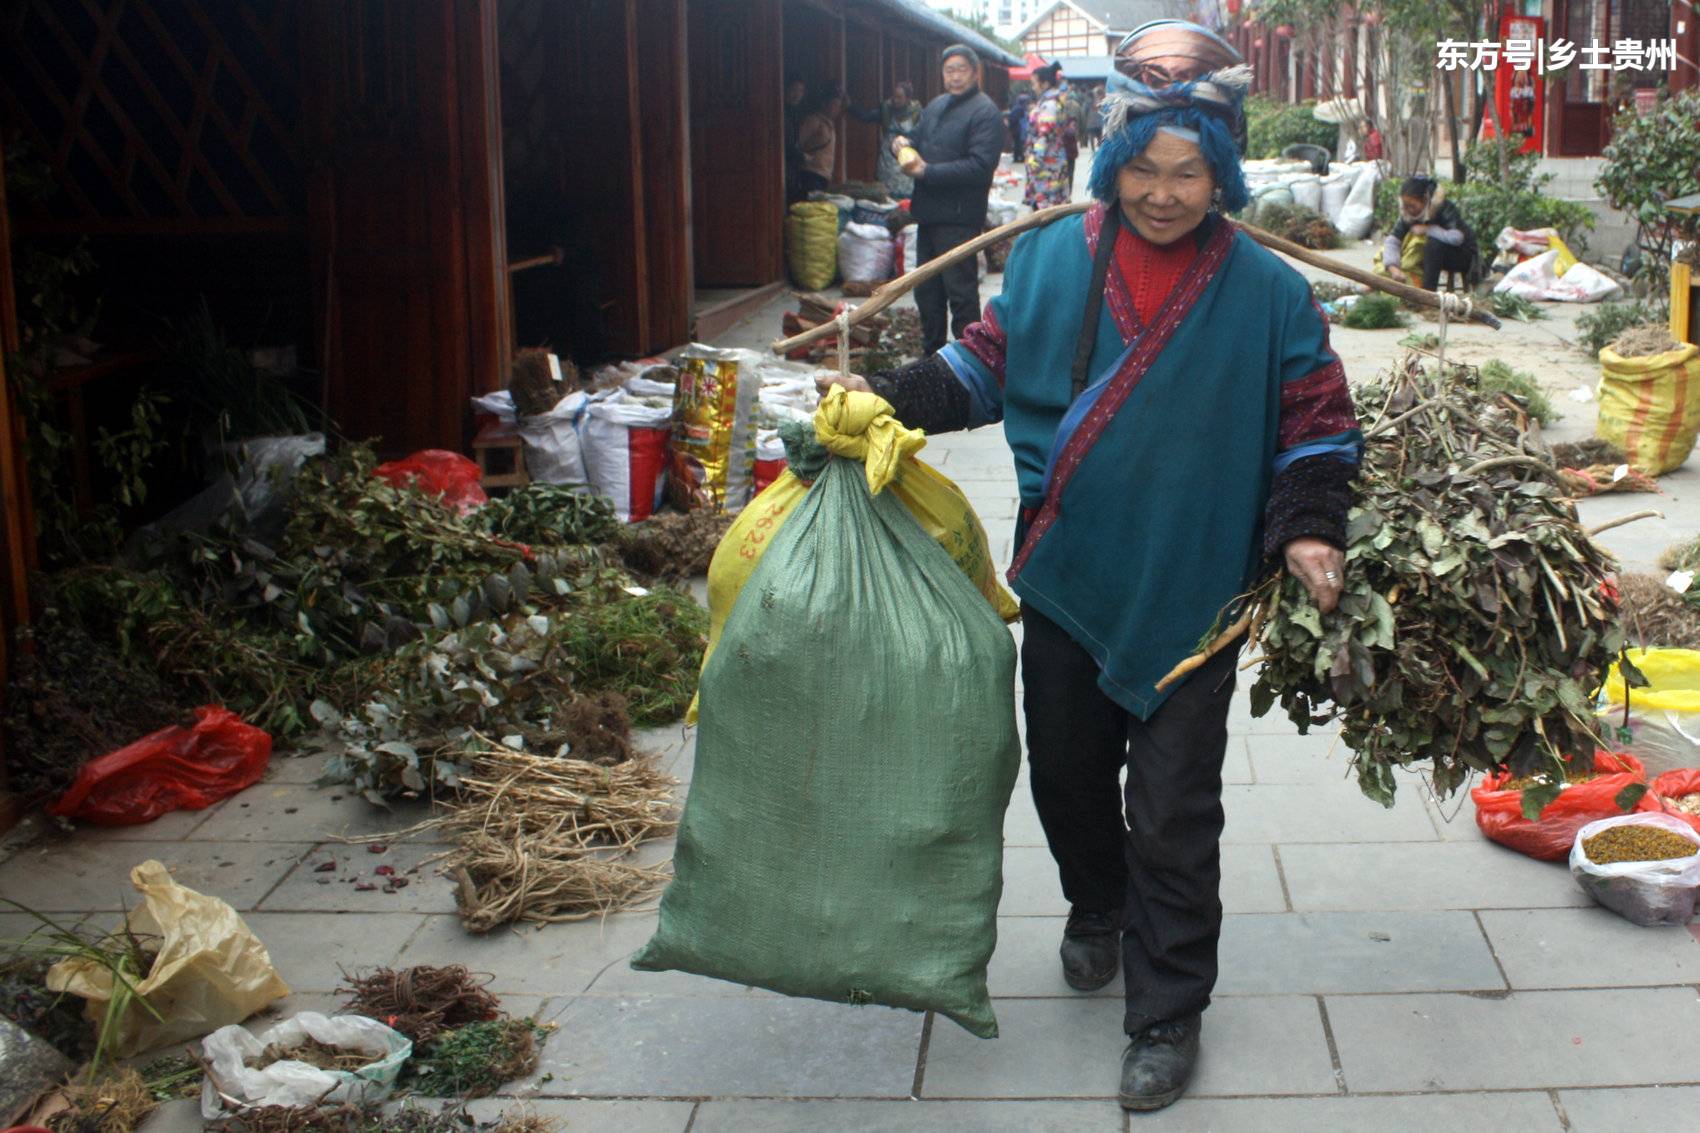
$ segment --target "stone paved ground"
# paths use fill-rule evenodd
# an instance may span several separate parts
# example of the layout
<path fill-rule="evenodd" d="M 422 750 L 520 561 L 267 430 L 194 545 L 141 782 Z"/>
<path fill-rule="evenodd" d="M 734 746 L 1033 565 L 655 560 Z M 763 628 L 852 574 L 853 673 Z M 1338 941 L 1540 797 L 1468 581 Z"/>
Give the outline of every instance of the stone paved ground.
<path fill-rule="evenodd" d="M 1435 804 L 1409 779 L 1390 813 L 1359 796 L 1330 734 L 1299 737 L 1280 719 L 1253 720 L 1242 688 L 1233 708 L 1227 770 L 1222 982 L 1206 1021 L 1202 1062 L 1189 1097 L 1161 1114 L 1126 1119 L 1113 1100 L 1122 1045 L 1116 984 L 1095 995 L 1074 994 L 1061 982 L 1055 952 L 1065 911 L 1023 776 L 1006 820 L 1006 883 L 990 980 L 1003 1037 L 978 1041 L 949 1023 L 898 1011 L 800 1001 L 684 975 L 632 973 L 625 962 L 654 928 L 653 913 L 623 913 L 595 922 L 469 936 L 458 926 L 448 885 L 423 868 L 401 893 L 363 892 L 325 879 L 387 862 L 415 866 L 436 847 L 415 839 L 376 855 L 336 840 L 398 826 L 353 797 L 312 787 L 313 761 L 279 758 L 265 783 L 204 812 L 172 815 L 148 826 L 44 841 L 0 863 L 0 893 L 46 911 L 113 913 L 124 898 L 126 869 L 150 855 L 168 863 L 184 883 L 228 899 L 242 911 L 296 991 L 282 1010 L 329 1007 L 341 966 L 458 962 L 489 972 L 511 1007 L 559 1023 L 538 1073 L 480 1106 L 525 1103 L 569 1118 L 569 1130 L 651 1133 L 818 1130 L 1443 1130 L 1471 1129 L 1604 1131 L 1678 1125 L 1700 1102 L 1700 937 L 1684 928 L 1639 929 L 1586 902 L 1562 865 L 1533 862 L 1479 837 L 1468 800 Z M 1007 452 L 996 430 L 933 438 L 923 456 L 964 487 L 1005 562 L 1016 497 Z M 1499 334 L 1469 328 L 1452 339 L 1459 354 L 1485 357 L 1488 345 L 1563 391 L 1591 381 L 1592 366 L 1563 342 L 1574 311 Z M 1700 527 L 1692 470 L 1664 479 L 1666 521 L 1621 528 L 1604 538 L 1633 565 L 1645 565 L 1673 535 Z M 1396 333 L 1338 331 L 1335 342 L 1357 378 L 1390 360 Z M 647 733 L 647 746 L 688 784 L 693 738 L 680 729 Z M 1594 409 L 1565 399 L 1560 436 L 1588 433 Z M 1586 502 L 1589 517 L 1619 514 L 1648 502 L 1632 495 Z M 745 342 L 762 343 L 779 325 L 772 311 L 739 332 Z M 152 1133 L 194 1126 L 183 1105 L 158 1117 Z M 21 917 L 0 915 L 0 937 L 23 928 Z M 338 874 L 315 873 L 314 865 L 334 858 Z"/>

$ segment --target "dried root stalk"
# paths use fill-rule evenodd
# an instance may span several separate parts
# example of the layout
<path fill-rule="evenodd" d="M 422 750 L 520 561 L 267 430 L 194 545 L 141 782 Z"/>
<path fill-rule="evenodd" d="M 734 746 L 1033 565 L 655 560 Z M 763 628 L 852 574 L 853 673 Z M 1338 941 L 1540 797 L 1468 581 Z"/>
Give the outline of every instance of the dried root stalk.
<path fill-rule="evenodd" d="M 442 1032 L 471 1022 L 493 1020 L 500 1014 L 500 1000 L 486 987 L 492 976 L 473 973 L 460 964 L 440 967 L 422 965 L 399 970 L 381 966 L 363 975 L 345 978 L 340 991 L 348 1011 L 380 1020 L 419 1044 L 427 1043 Z"/>
<path fill-rule="evenodd" d="M 645 841 L 671 836 L 677 825 L 672 790 L 677 783 L 640 757 L 608 768 L 575 759 L 554 759 L 496 748 L 472 755 L 472 772 L 463 781 L 462 804 L 441 822 L 458 843 L 446 861 L 457 881 L 462 922 L 470 931 L 481 932 L 515 921 L 553 922 L 589 918 L 631 906 L 652 897 L 669 878 L 669 872 L 624 860 Z"/>

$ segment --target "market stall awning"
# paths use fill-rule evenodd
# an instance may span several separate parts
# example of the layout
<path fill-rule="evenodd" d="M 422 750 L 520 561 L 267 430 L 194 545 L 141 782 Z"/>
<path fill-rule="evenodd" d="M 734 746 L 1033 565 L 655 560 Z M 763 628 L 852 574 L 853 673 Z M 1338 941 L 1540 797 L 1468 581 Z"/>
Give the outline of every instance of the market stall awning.
<path fill-rule="evenodd" d="M 1058 57 L 1053 61 L 1061 66 L 1063 78 L 1075 83 L 1082 82 L 1105 82 L 1114 69 L 1114 56 L 1088 56 Z"/>
<path fill-rule="evenodd" d="M 1008 72 L 1011 81 L 1031 80 L 1033 71 L 1038 68 L 1046 65 L 1044 58 L 1036 53 L 1028 52 L 1025 56 L 1025 64 L 1018 67 L 1011 67 Z"/>

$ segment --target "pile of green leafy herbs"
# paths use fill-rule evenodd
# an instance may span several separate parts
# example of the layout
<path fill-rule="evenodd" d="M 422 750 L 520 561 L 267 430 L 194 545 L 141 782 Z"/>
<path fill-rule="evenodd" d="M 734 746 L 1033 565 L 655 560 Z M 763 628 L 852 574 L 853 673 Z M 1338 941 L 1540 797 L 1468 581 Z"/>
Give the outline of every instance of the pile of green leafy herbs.
<path fill-rule="evenodd" d="M 1302 205 L 1268 202 L 1256 209 L 1254 223 L 1261 229 L 1306 248 L 1325 250 L 1337 248 L 1342 242 L 1338 229 L 1321 213 Z"/>
<path fill-rule="evenodd" d="M 1547 312 L 1541 307 L 1524 297 L 1506 292 L 1495 292 L 1490 295 L 1489 303 L 1494 314 L 1502 318 L 1511 318 L 1524 322 L 1531 322 L 1548 318 Z"/>
<path fill-rule="evenodd" d="M 1510 394 L 1543 426 L 1551 425 L 1559 415 L 1534 375 L 1514 368 L 1496 357 L 1481 365 L 1476 386 L 1486 395 Z"/>
<path fill-rule="evenodd" d="M 377 460 L 369 446 L 353 445 L 304 465 L 287 490 L 283 532 L 268 543 L 234 515 L 215 532 L 174 537 L 144 568 L 107 566 L 66 571 L 43 588 L 63 617 L 125 658 L 144 660 L 185 705 L 215 700 L 284 740 L 324 727 L 334 736 L 329 781 L 350 782 L 371 800 L 456 785 L 458 754 L 475 746 L 478 731 L 526 748 L 530 739 L 559 746 L 557 718 L 583 696 L 619 693 L 639 726 L 675 721 L 695 693 L 707 615 L 689 596 L 666 588 L 646 588 L 610 558 L 602 542 L 619 533 L 609 505 L 550 486 L 533 486 L 461 516 L 411 487 L 395 487 L 372 475 Z M 84 759 L 134 738 L 134 727 L 108 734 Z"/>
<path fill-rule="evenodd" d="M 1402 327 L 1407 324 L 1407 320 L 1397 300 L 1390 296 L 1379 294 L 1370 294 L 1364 296 L 1347 308 L 1338 320 L 1341 325 L 1356 329 L 1385 329 Z"/>
<path fill-rule="evenodd" d="M 1298 581 L 1283 573 L 1253 594 L 1264 661 L 1251 695 L 1254 715 L 1262 716 L 1278 701 L 1301 731 L 1337 719 L 1365 795 L 1392 806 L 1396 769 L 1425 771 L 1437 796 L 1451 795 L 1476 771 L 1551 772 L 1552 789 L 1525 792 L 1525 813 L 1537 814 L 1556 794 L 1566 758 L 1591 756 L 1598 742 L 1588 693 L 1624 645 L 1616 603 L 1602 591 L 1614 563 L 1579 527 L 1573 503 L 1558 489 L 1551 460 L 1532 453 L 1511 409 L 1481 395 L 1457 369 L 1443 378 L 1409 356 L 1389 378 L 1356 391 L 1366 448 L 1348 521 L 1345 589 L 1337 610 L 1323 616 Z"/>
<path fill-rule="evenodd" d="M 472 1098 L 488 1095 L 505 1084 L 528 1075 L 537 1068 L 541 1042 L 552 1030 L 530 1019 L 504 1016 L 496 1019 L 469 1023 L 442 1033 L 418 1046 L 406 1065 L 401 1085 L 425 1096 Z"/>

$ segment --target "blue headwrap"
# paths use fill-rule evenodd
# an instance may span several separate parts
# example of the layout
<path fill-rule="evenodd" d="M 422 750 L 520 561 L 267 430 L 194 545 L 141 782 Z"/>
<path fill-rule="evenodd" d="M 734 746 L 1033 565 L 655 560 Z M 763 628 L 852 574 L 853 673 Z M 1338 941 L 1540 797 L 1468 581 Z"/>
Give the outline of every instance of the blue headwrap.
<path fill-rule="evenodd" d="M 1108 203 L 1117 199 L 1117 171 L 1144 152 L 1158 129 L 1167 129 L 1197 143 L 1210 167 L 1226 212 L 1243 210 L 1250 198 L 1241 166 L 1236 133 L 1252 72 L 1232 46 L 1209 30 L 1183 20 L 1167 19 L 1147 22 L 1124 38 L 1116 50 L 1116 69 L 1107 82 L 1104 138 L 1095 157 L 1088 188 L 1098 200 Z"/>

